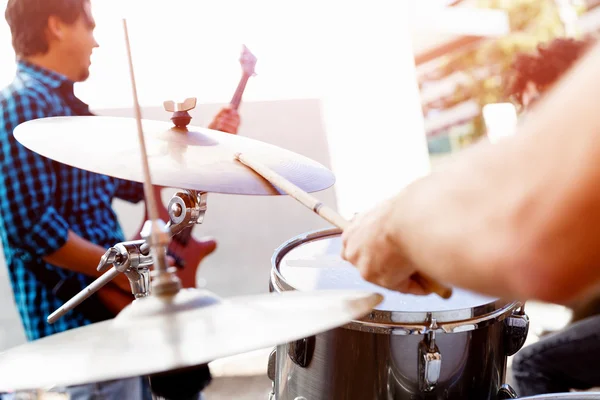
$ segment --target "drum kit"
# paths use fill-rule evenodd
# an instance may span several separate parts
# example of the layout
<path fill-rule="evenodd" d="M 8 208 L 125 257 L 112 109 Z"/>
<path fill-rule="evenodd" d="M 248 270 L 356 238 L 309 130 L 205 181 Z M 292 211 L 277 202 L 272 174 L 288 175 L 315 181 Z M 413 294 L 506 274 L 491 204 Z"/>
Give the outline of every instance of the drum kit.
<path fill-rule="evenodd" d="M 91 116 L 45 118 L 27 122 L 15 128 L 15 139 L 31 150 L 62 163 L 106 175 L 144 183 L 150 214 L 141 240 L 116 244 L 102 258 L 99 268 L 107 272 L 47 318 L 52 323 L 122 272 L 129 278 L 135 300 L 113 319 L 53 335 L 0 353 L 0 391 L 14 392 L 58 386 L 66 386 L 138 376 L 148 376 L 156 397 L 175 398 L 179 395 L 163 387 L 177 384 L 180 391 L 183 378 L 191 388 L 188 397 L 201 391 L 209 382 L 201 378 L 207 363 L 219 358 L 274 347 L 268 360 L 268 375 L 272 382 L 271 400 L 406 399 L 517 399 L 516 393 L 505 382 L 507 358 L 523 346 L 528 330 L 528 318 L 521 303 L 486 297 L 458 289 L 450 290 L 422 276 L 422 283 L 430 285 L 433 295 L 413 296 L 387 290 L 362 280 L 357 270 L 340 258 L 340 234 L 345 222 L 339 216 L 307 194 L 333 186 L 334 175 L 322 165 L 303 156 L 263 142 L 181 123 L 141 120 L 130 57 L 136 119 Z M 222 299 L 206 290 L 181 288 L 179 278 L 166 263 L 166 249 L 171 237 L 202 222 L 208 192 L 249 195 L 291 195 L 337 227 L 309 233 L 291 239 L 274 252 L 268 294 Z M 165 223 L 158 218 L 151 184 L 183 188 L 169 202 L 169 220 Z M 538 397 L 552 399 L 571 398 L 566 394 L 562 397 Z"/>

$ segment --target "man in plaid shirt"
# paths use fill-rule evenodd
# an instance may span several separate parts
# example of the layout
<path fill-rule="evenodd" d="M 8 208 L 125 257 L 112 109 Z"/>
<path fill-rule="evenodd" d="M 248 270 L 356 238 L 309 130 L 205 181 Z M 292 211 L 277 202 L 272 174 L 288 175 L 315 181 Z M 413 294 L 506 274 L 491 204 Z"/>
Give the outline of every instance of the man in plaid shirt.
<path fill-rule="evenodd" d="M 19 124 L 32 119 L 55 116 L 91 115 L 87 105 L 74 95 L 73 84 L 88 79 L 92 50 L 98 46 L 93 35 L 95 22 L 91 13 L 89 0 L 8 0 L 5 16 L 11 30 L 13 46 L 17 57 L 17 72 L 14 81 L 0 92 L 0 234 L 15 300 L 27 338 L 31 340 L 114 317 L 106 303 L 109 299 L 93 296 L 53 324 L 46 323 L 46 317 L 99 276 L 96 267 L 107 248 L 125 239 L 111 204 L 115 197 L 135 203 L 143 200 L 143 185 L 81 170 L 53 161 L 27 149 L 16 141 L 12 131 Z M 142 379 L 135 378 L 70 388 L 71 398 L 142 399 Z M 212 120 L 211 128 L 234 133 L 239 125 L 239 116 L 236 111 L 225 108 Z M 121 276 L 113 281 L 124 291 L 131 293 L 127 278 Z"/>

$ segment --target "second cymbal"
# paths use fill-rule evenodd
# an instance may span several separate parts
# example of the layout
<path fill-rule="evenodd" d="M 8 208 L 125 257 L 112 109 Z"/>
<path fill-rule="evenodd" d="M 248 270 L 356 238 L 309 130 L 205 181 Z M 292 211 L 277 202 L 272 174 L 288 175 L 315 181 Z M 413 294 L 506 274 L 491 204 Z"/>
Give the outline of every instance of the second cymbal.
<path fill-rule="evenodd" d="M 208 292 L 196 289 L 185 289 L 171 297 L 151 296 L 137 300 L 127 307 L 114 319 L 52 335 L 0 353 L 0 390 L 19 390 L 71 385 L 153 374 L 196 366 L 221 358 L 301 339 L 336 327 L 362 317 L 382 301 L 383 297 L 375 293 L 360 291 L 329 290 L 309 292 L 274 293 L 230 298 L 222 300 Z"/>
<path fill-rule="evenodd" d="M 239 152 L 251 154 L 307 192 L 322 191 L 335 183 L 333 173 L 319 163 L 297 153 L 253 139 L 198 127 L 177 128 L 166 121 L 142 120 L 153 184 L 163 186 L 217 193 L 253 195 L 276 195 L 283 194 L 260 176 L 236 161 L 234 155 Z M 17 126 L 14 132 L 16 139 L 27 148 L 44 156 L 70 166 L 118 178 L 142 182 L 143 177 L 135 119 L 121 117 L 78 116 L 74 117 L 51 117 L 29 121 Z"/>

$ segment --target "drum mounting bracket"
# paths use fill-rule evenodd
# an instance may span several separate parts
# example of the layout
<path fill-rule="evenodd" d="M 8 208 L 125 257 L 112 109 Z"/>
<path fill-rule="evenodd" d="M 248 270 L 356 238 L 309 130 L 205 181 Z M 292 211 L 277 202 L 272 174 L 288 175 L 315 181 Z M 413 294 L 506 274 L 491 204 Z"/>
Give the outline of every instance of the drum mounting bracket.
<path fill-rule="evenodd" d="M 142 245 L 146 242 L 143 240 L 134 240 L 136 241 L 121 242 L 108 249 L 102 257 L 97 268 L 98 272 L 105 272 L 111 265 L 118 271 L 125 274 L 129 280 L 132 293 L 136 299 L 150 295 L 150 273 L 149 268 L 153 263 L 153 258 L 151 254 L 145 254 L 142 250 Z"/>
<path fill-rule="evenodd" d="M 498 393 L 497 398 L 498 400 L 502 400 L 517 399 L 518 397 L 517 393 L 514 390 L 511 386 L 507 384 L 503 384 L 499 390 Z"/>
<path fill-rule="evenodd" d="M 168 206 L 169 218 L 170 218 L 169 225 L 170 234 L 173 236 L 192 225 L 202 223 L 207 209 L 207 193 L 194 190 L 183 190 L 175 193 L 169 202 Z"/>
<path fill-rule="evenodd" d="M 512 313 L 505 321 L 505 344 L 507 356 L 511 356 L 521 349 L 527 339 L 529 328 L 529 318 L 524 311 L 524 304 L 523 304 L 512 312 Z"/>
<path fill-rule="evenodd" d="M 423 391 L 429 392 L 434 390 L 439 380 L 441 371 L 442 356 L 437 346 L 435 339 L 435 332 L 439 328 L 434 317 L 431 321 L 430 325 L 425 331 L 425 336 L 419 345 L 419 380 L 420 390 Z"/>

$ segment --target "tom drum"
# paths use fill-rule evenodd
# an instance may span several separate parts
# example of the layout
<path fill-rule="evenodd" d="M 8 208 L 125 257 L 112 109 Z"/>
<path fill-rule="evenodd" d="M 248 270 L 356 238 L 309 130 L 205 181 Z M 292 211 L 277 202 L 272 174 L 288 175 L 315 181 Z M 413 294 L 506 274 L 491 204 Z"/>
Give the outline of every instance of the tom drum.
<path fill-rule="evenodd" d="M 366 317 L 335 329 L 291 343 L 279 346 L 272 352 L 269 362 L 269 375 L 273 382 L 273 398 L 277 400 L 415 399 L 476 399 L 480 400 L 513 398 L 517 395 L 505 384 L 506 358 L 519 350 L 525 341 L 529 324 L 521 303 L 502 301 L 455 288 L 451 299 L 444 300 L 436 295 L 415 296 L 387 290 L 366 282 L 355 268 L 341 259 L 340 230 L 332 229 L 313 232 L 296 237 L 283 244 L 273 255 L 270 285 L 271 291 L 331 289 L 364 289 L 382 293 L 385 297 L 384 301 Z"/>

